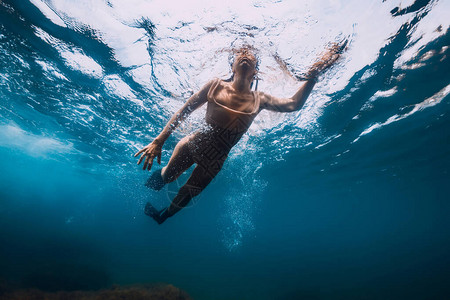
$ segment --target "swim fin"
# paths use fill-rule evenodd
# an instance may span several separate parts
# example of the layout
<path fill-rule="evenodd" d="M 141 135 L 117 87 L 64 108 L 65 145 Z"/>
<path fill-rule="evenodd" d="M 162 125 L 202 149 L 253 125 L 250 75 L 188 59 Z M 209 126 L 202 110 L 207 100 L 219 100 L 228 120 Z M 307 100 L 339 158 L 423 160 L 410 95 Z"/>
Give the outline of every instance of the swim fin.
<path fill-rule="evenodd" d="M 153 218 L 158 224 L 161 224 L 169 217 L 168 212 L 168 208 L 166 208 L 160 211 L 153 207 L 150 202 L 147 202 L 146 206 L 145 207 L 144 213 L 149 216 Z"/>
<path fill-rule="evenodd" d="M 158 191 L 162 189 L 166 183 L 164 181 L 161 174 L 162 169 L 160 169 L 155 171 L 154 171 L 145 184 L 145 186 L 154 190 Z"/>

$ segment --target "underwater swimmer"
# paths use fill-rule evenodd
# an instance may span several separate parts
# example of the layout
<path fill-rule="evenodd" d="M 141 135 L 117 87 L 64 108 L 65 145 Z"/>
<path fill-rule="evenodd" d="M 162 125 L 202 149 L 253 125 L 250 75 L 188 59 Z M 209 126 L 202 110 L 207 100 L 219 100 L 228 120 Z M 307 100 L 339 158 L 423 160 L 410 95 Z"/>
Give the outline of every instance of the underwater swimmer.
<path fill-rule="evenodd" d="M 261 110 L 265 109 L 278 112 L 293 112 L 301 109 L 316 83 L 318 76 L 334 64 L 347 44 L 345 40 L 342 44 L 334 44 L 307 72 L 306 81 L 291 98 L 278 98 L 265 93 L 251 90 L 252 85 L 257 73 L 257 59 L 248 46 L 237 51 L 232 67 L 233 77 L 229 82 L 218 79 L 209 82 L 189 98 L 185 104 L 174 114 L 160 134 L 149 144 L 136 153 L 135 157 L 141 154 L 137 164 L 143 163 L 143 170 L 150 170 L 154 159 L 161 163 L 161 153 L 163 144 L 179 124 L 192 112 L 206 103 L 207 107 L 205 119 L 207 127 L 181 139 L 176 146 L 167 165 L 160 170 L 154 171 L 145 185 L 155 190 L 160 190 L 164 185 L 173 181 L 194 164 L 197 164 L 188 180 L 179 190 L 169 207 L 158 212 L 149 202 L 145 208 L 145 213 L 151 216 L 159 225 L 179 211 L 188 204 L 191 199 L 201 193 L 212 180 L 220 171 L 231 149 L 241 138 Z"/>

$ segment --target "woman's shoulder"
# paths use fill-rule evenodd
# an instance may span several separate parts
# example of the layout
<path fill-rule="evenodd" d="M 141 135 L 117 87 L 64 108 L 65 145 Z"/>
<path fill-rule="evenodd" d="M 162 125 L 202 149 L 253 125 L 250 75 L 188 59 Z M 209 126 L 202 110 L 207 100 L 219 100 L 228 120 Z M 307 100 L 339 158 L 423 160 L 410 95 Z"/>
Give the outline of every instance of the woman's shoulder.
<path fill-rule="evenodd" d="M 261 91 L 255 91 L 259 99 L 260 108 L 263 109 L 272 96 Z"/>
<path fill-rule="evenodd" d="M 228 85 L 230 83 L 225 80 L 219 78 L 215 78 L 211 80 L 211 82 L 210 91 L 214 91 L 213 92 L 218 89 L 222 89 Z"/>
<path fill-rule="evenodd" d="M 210 87 L 208 88 L 210 89 L 222 84 L 223 80 L 219 78 L 214 78 L 210 80 L 209 80 L 206 85 L 206 86 Z"/>
<path fill-rule="evenodd" d="M 214 78 L 208 82 L 206 86 L 207 86 L 208 91 L 207 94 L 207 98 L 209 102 L 213 97 L 215 93 L 215 92 L 219 85 L 221 85 L 222 81 L 222 80 L 218 78 Z"/>

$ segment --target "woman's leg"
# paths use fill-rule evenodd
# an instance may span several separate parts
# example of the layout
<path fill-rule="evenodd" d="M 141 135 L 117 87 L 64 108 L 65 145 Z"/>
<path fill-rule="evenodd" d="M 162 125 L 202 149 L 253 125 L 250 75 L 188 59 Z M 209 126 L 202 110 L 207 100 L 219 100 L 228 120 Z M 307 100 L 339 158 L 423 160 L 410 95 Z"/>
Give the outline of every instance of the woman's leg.
<path fill-rule="evenodd" d="M 148 180 L 146 186 L 155 190 L 159 190 L 163 188 L 166 183 L 170 183 L 176 179 L 194 163 L 192 155 L 190 152 L 188 144 L 190 137 L 185 137 L 178 142 L 167 165 L 160 170 L 155 170 Z"/>
<path fill-rule="evenodd" d="M 219 171 L 218 169 L 215 173 L 208 171 L 198 164 L 193 171 L 187 182 L 181 187 L 178 193 L 172 201 L 171 205 L 169 206 L 168 211 L 169 216 L 173 215 L 183 208 L 189 203 L 191 199 L 200 194 L 207 186 L 217 174 Z"/>
<path fill-rule="evenodd" d="M 173 181 L 179 177 L 186 170 L 193 165 L 194 161 L 193 157 L 188 144 L 190 140 L 191 136 L 186 136 L 179 141 L 176 146 L 168 163 L 162 170 L 161 175 L 165 183 L 169 183 Z"/>
<path fill-rule="evenodd" d="M 148 203 L 146 207 L 146 214 L 154 218 L 157 223 L 159 224 L 163 223 L 167 218 L 172 216 L 179 211 L 189 203 L 191 199 L 201 193 L 218 173 L 223 165 L 225 159 L 211 162 L 207 164 L 198 164 L 193 171 L 187 182 L 182 186 L 169 207 L 159 212 Z"/>

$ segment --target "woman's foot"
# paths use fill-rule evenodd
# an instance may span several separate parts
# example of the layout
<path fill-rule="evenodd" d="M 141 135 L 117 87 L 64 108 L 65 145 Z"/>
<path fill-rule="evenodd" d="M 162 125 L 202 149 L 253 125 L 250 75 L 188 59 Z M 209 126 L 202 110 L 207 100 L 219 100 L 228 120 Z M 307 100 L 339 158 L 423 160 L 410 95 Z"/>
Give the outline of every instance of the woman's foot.
<path fill-rule="evenodd" d="M 162 169 L 154 171 L 147 181 L 145 185 L 147 187 L 157 191 L 161 190 L 165 185 L 166 184 L 163 179 L 161 173 Z"/>
<path fill-rule="evenodd" d="M 166 208 L 161 211 L 156 210 L 151 204 L 152 203 L 148 202 L 147 203 L 145 207 L 144 213 L 149 216 L 153 218 L 158 224 L 162 224 L 168 217 L 168 215 L 167 208 Z"/>

